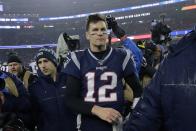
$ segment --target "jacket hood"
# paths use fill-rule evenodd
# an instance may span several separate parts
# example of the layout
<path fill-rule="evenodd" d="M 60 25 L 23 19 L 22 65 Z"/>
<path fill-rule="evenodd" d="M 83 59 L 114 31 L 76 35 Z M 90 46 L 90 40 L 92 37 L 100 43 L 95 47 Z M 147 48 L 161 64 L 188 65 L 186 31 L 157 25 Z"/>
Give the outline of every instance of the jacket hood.
<path fill-rule="evenodd" d="M 189 47 L 190 44 L 196 44 L 196 32 L 194 31 L 192 31 L 187 34 L 175 44 L 171 45 L 169 48 L 170 54 L 168 55 L 173 56 L 174 56 L 178 54 L 188 47 Z"/>

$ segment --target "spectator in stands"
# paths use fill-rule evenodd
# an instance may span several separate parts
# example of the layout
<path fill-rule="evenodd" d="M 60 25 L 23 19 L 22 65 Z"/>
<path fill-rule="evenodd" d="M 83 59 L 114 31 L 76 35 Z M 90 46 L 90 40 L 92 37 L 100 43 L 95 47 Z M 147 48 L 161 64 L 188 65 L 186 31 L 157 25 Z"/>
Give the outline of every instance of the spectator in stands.
<path fill-rule="evenodd" d="M 35 115 L 36 124 L 38 128 L 38 131 L 59 131 L 63 130 L 70 131 L 76 131 L 76 115 L 66 107 L 64 100 L 65 101 L 66 83 L 66 75 L 57 71 L 57 60 L 55 52 L 51 49 L 47 48 L 41 48 L 35 58 L 38 68 L 38 77 L 37 81 L 32 84 L 29 88 L 29 92 L 31 101 L 33 105 L 33 108 Z"/>
<path fill-rule="evenodd" d="M 32 84 L 33 82 L 33 80 L 34 82 L 37 78 L 38 77 L 31 72 L 26 69 L 23 65 L 21 60 L 17 55 L 16 53 L 12 52 L 8 55 L 7 64 L 8 62 L 8 72 L 17 76 L 23 83 L 26 89 L 27 90 L 28 90 L 28 86 Z"/>
<path fill-rule="evenodd" d="M 196 105 L 195 101 L 196 97 L 196 90 L 195 86 L 196 80 L 195 82 L 196 70 L 195 66 L 196 64 L 196 31 L 193 30 L 185 36 L 176 44 L 171 45 L 170 50 L 168 55 L 161 64 L 158 70 L 150 84 L 150 85 L 145 88 L 143 95 L 140 100 L 125 126 L 125 131 L 172 131 L 194 131 L 196 128 L 195 120 L 196 122 L 196 111 L 195 113 Z"/>

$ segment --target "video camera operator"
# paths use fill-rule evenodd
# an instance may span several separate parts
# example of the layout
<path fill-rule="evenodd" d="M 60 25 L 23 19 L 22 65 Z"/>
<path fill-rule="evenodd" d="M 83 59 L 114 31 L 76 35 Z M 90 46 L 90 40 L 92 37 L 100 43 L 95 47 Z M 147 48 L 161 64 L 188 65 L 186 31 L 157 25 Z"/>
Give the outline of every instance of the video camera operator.
<path fill-rule="evenodd" d="M 0 71 L 0 106 L 0 114 L 4 117 L 0 117 L 2 122 L 1 128 L 3 128 L 3 131 L 25 131 L 25 125 L 27 128 L 31 128 L 30 114 L 30 110 L 31 106 L 27 96 L 27 93 L 21 81 L 15 76 L 11 74 L 6 72 Z"/>
<path fill-rule="evenodd" d="M 151 39 L 154 43 L 162 45 L 167 45 L 168 42 L 171 41 L 171 37 L 170 35 L 171 31 L 172 31 L 170 27 L 164 23 L 159 21 L 153 20 L 151 23 L 151 30 L 150 28 L 151 34 Z"/>
<path fill-rule="evenodd" d="M 170 27 L 164 23 L 164 19 L 163 18 L 163 22 L 159 21 L 153 20 L 151 24 L 151 30 L 150 28 L 151 34 L 151 40 L 147 41 L 138 41 L 137 46 L 142 50 L 144 58 L 142 64 L 141 70 L 139 75 L 143 85 L 144 88 L 149 82 L 155 73 L 158 68 L 160 63 L 168 53 L 168 42 L 171 41 L 170 33 L 171 31 Z"/>

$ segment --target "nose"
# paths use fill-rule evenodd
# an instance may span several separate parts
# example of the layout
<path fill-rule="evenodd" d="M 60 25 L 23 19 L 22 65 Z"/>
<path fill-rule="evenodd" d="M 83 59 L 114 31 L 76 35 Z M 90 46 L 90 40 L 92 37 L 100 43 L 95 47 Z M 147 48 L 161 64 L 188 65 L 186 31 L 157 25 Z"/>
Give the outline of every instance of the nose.
<path fill-rule="evenodd" d="M 13 65 L 11 65 L 11 69 L 15 69 L 15 66 Z"/>
<path fill-rule="evenodd" d="M 43 61 L 42 63 L 40 63 L 39 67 L 41 68 L 45 68 L 45 65 Z"/>
<path fill-rule="evenodd" d="M 100 30 L 96 33 L 99 35 L 103 35 L 104 34 L 103 31 Z"/>

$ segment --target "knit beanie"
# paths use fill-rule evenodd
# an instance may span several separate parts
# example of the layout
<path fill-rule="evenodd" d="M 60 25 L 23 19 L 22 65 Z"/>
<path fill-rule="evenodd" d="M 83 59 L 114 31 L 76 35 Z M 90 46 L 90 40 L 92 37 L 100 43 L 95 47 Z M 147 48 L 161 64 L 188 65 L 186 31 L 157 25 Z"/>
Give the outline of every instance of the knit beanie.
<path fill-rule="evenodd" d="M 21 59 L 18 57 L 16 53 L 12 53 L 8 54 L 8 57 L 7 62 L 8 64 L 12 62 L 22 63 Z"/>
<path fill-rule="evenodd" d="M 38 52 L 36 56 L 35 55 L 35 60 L 38 65 L 38 62 L 41 57 L 42 58 L 46 58 L 52 62 L 53 62 L 56 67 L 57 67 L 57 61 L 56 54 L 52 49 L 46 48 L 41 48 Z"/>

